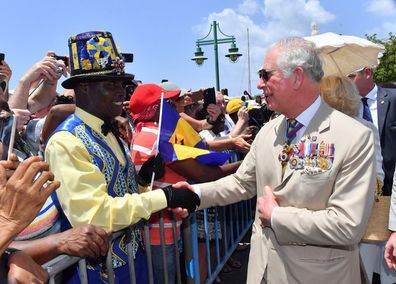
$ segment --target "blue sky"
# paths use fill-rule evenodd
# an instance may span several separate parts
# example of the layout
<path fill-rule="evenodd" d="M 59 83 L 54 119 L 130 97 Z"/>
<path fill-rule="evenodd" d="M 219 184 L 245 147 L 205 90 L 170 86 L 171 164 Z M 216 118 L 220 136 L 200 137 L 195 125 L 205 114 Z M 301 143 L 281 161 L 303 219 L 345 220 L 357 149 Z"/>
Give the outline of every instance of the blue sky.
<path fill-rule="evenodd" d="M 135 61 L 127 66 L 127 72 L 146 83 L 159 83 L 163 78 L 178 84 L 182 87 L 194 89 L 215 86 L 214 54 L 213 46 L 204 46 L 203 50 L 208 60 L 199 68 L 191 59 L 196 48 L 195 41 L 208 33 L 211 23 L 216 20 L 225 34 L 236 36 L 238 49 L 243 55 L 237 63 L 231 63 L 223 56 L 228 52 L 229 44 L 219 45 L 220 88 L 228 88 L 230 96 L 240 96 L 248 87 L 247 40 L 247 28 L 249 28 L 252 95 L 256 93 L 257 71 L 262 64 L 265 53 L 270 44 L 282 37 L 294 35 L 307 36 L 311 34 L 310 22 L 316 21 L 319 33 L 330 32 L 363 37 L 367 34 L 377 33 L 380 38 L 386 38 L 389 32 L 396 32 L 396 0 L 390 0 L 244 0 L 191 0 L 145 1 L 118 0 L 106 1 L 102 0 L 36 1 L 3 1 L 1 10 L 2 34 L 0 45 L 0 52 L 6 53 L 6 60 L 13 70 L 10 88 L 14 89 L 19 78 L 36 62 L 43 58 L 49 49 L 60 55 L 68 55 L 67 41 L 69 36 L 92 30 L 106 30 L 112 33 L 115 41 L 121 51 L 134 53 Z"/>

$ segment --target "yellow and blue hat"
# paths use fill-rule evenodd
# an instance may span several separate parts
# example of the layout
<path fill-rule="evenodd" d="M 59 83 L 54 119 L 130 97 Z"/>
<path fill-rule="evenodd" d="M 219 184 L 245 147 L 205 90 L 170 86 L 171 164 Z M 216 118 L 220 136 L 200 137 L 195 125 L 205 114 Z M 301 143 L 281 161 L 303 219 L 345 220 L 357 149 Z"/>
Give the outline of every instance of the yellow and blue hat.
<path fill-rule="evenodd" d="M 111 33 L 103 31 L 92 31 L 78 34 L 69 38 L 68 42 L 70 58 L 70 77 L 62 82 L 62 86 L 67 89 L 73 89 L 76 83 L 83 81 L 121 80 L 130 81 L 131 83 L 135 75 L 125 73 L 124 68 L 125 67 L 122 55 L 118 52 Z"/>
<path fill-rule="evenodd" d="M 229 115 L 230 114 L 237 112 L 242 107 L 243 103 L 241 99 L 237 98 L 233 99 L 231 99 L 228 103 L 226 107 L 226 111 Z"/>

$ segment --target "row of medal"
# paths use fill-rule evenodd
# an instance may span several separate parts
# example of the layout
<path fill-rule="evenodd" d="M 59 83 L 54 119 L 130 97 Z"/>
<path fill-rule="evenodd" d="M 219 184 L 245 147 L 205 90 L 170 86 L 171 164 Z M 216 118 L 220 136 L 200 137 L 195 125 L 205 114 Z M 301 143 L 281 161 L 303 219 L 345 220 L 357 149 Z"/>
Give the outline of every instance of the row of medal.
<path fill-rule="evenodd" d="M 297 144 L 284 144 L 281 154 L 279 154 L 279 160 L 284 167 L 288 162 L 290 169 L 294 170 L 305 169 L 316 172 L 322 172 L 330 169 L 332 166 L 334 158 L 334 144 L 321 142 L 317 143 L 306 142 L 302 140 Z"/>

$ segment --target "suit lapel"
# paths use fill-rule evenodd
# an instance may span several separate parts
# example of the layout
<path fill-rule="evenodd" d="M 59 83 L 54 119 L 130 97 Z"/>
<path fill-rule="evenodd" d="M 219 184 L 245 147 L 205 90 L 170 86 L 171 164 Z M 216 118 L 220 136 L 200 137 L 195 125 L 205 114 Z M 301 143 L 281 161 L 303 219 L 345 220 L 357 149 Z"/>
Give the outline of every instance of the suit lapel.
<path fill-rule="evenodd" d="M 377 110 L 378 122 L 379 138 L 380 136 L 381 138 L 384 125 L 387 112 L 389 105 L 388 95 L 382 88 L 378 87 L 377 94 Z"/>
<path fill-rule="evenodd" d="M 280 184 L 282 180 L 282 166 L 280 161 L 279 160 L 279 156 L 282 151 L 284 143 L 286 142 L 286 119 L 284 116 L 283 118 L 280 122 L 274 129 L 273 136 L 274 134 L 274 151 L 272 151 L 275 166 L 275 170 L 274 171 L 276 180 L 278 184 Z"/>

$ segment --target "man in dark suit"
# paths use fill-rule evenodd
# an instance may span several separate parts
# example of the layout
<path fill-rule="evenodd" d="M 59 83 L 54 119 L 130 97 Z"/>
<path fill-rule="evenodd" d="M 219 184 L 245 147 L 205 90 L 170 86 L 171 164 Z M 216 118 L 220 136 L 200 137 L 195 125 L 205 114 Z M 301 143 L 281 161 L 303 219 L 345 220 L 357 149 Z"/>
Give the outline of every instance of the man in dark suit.
<path fill-rule="evenodd" d="M 362 105 L 360 115 L 360 117 L 367 119 L 363 100 L 367 97 L 367 105 L 373 122 L 379 132 L 380 141 L 383 159 L 383 166 L 385 174 L 383 189 L 383 195 L 391 195 L 392 189 L 393 175 L 395 170 L 396 152 L 394 148 L 396 144 L 396 89 L 382 88 L 375 84 L 373 78 L 373 69 L 369 67 L 365 67 L 347 76 L 354 81 L 357 86 L 362 97 Z"/>
<path fill-rule="evenodd" d="M 391 195 L 392 191 L 393 176 L 395 171 L 396 153 L 395 149 L 393 148 L 396 143 L 396 89 L 382 88 L 374 83 L 373 76 L 373 69 L 369 67 L 364 67 L 348 75 L 351 80 L 354 81 L 360 93 L 362 102 L 359 116 L 373 123 L 377 128 L 379 133 L 381 148 L 381 152 L 383 159 L 383 167 L 385 175 L 382 191 L 384 195 Z M 396 272 L 386 268 L 383 264 L 383 260 L 382 256 L 386 250 L 383 244 L 377 243 L 360 243 L 360 251 L 365 269 L 370 280 L 374 274 L 373 283 L 393 283 L 396 279 Z M 393 250 L 393 246 L 396 246 L 396 233 L 393 233 L 387 244 L 388 251 Z M 388 229 L 392 230 L 391 225 Z"/>

